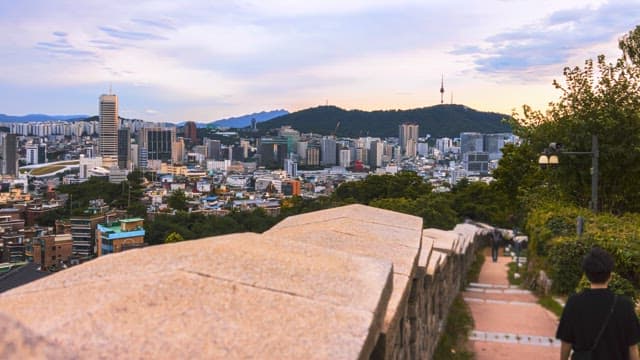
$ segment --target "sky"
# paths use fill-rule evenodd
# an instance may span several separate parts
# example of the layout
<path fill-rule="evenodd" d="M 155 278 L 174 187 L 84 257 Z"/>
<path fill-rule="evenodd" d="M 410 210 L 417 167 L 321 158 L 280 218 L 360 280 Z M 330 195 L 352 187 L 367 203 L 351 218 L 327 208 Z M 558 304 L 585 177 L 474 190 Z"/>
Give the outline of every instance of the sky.
<path fill-rule="evenodd" d="M 562 80 L 563 67 L 583 65 L 585 60 L 604 53 L 611 61 L 620 56 L 617 40 L 640 23 L 640 1 L 542 0 L 224 0 L 144 0 L 132 1 L 110 0 L 0 0 L 0 113 L 19 115 L 31 113 L 58 114 L 97 114 L 99 95 L 111 91 L 119 96 L 120 116 L 157 122 L 208 121 L 273 109 L 297 110 L 328 104 L 352 110 L 409 109 L 440 104 L 440 84 L 444 77 L 444 103 L 463 104 L 475 109 L 509 114 L 527 104 L 542 111 L 560 95 L 552 85 L 553 79 Z"/>

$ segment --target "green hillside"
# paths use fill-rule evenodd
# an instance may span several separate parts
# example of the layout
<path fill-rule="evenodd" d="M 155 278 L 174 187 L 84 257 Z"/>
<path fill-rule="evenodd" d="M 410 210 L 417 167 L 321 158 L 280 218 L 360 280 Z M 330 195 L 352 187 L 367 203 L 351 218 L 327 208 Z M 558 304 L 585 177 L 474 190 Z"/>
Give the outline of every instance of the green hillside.
<path fill-rule="evenodd" d="M 310 132 L 329 135 L 333 132 L 338 122 L 341 122 L 336 135 L 346 137 L 372 136 L 383 137 L 398 136 L 398 125 L 406 122 L 417 123 L 420 127 L 420 137 L 430 133 L 432 137 L 458 137 L 461 132 L 477 132 L 490 133 L 511 131 L 509 125 L 502 121 L 508 115 L 477 111 L 461 105 L 435 105 L 437 106 L 407 110 L 364 111 L 358 110 L 346 110 L 333 106 L 321 106 L 303 110 L 286 115 L 258 124 L 259 129 L 268 129 L 289 125 L 302 132 Z"/>

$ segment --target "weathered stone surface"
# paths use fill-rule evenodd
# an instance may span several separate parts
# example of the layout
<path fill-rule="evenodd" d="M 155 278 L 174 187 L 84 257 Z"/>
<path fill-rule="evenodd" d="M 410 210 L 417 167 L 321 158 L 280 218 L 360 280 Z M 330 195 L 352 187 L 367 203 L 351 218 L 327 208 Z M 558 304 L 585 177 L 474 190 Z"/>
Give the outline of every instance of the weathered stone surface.
<path fill-rule="evenodd" d="M 55 343 L 36 333 L 19 322 L 3 313 L 0 313 L 0 359 L 77 359 L 76 355 L 61 347 L 61 344 Z"/>
<path fill-rule="evenodd" d="M 28 294 L 13 294 L 2 298 L 2 307 L 31 327 L 40 329 L 45 336 L 56 340 L 82 357 L 110 357 L 114 354 L 128 358 L 314 358 L 318 359 L 335 358 L 351 359 L 358 358 L 370 330 L 371 313 L 319 302 L 285 293 L 240 285 L 227 281 L 187 272 L 176 272 L 157 277 L 151 276 L 113 284 L 107 290 L 104 283 L 40 291 L 38 296 L 48 299 L 66 298 L 62 308 L 57 300 L 43 303 L 37 298 Z M 56 317 L 31 316 L 36 305 L 42 314 L 60 312 Z"/>
<path fill-rule="evenodd" d="M 0 295 L 0 308 L 10 316 L 11 328 L 19 329 L 18 338 L 35 339 L 34 351 L 44 351 L 44 358 L 54 358 L 65 351 L 80 358 L 111 358 L 115 352 L 121 358 L 254 358 L 355 359 L 359 358 L 402 359 L 431 357 L 451 302 L 457 294 L 482 228 L 468 223 L 451 231 L 423 228 L 421 218 L 360 205 L 353 205 L 288 218 L 264 234 L 236 234 L 135 250 L 106 256 Z M 21 348 L 14 357 L 29 358 L 41 356 L 27 348 Z M 51 356 L 46 351 L 48 344 L 56 344 L 56 353 Z M 0 355 L 4 345 L 11 342 L 0 337 Z"/>
<path fill-rule="evenodd" d="M 459 240 L 459 236 L 456 232 L 442 230 L 438 229 L 429 228 L 424 230 L 423 235 L 434 238 L 434 243 L 433 248 L 441 251 L 445 251 L 453 253 L 456 253 L 457 251 Z"/>
<path fill-rule="evenodd" d="M 114 342 L 120 344 L 116 348 L 134 357 L 185 356 L 185 349 L 202 349 L 201 341 L 209 344 L 206 352 L 196 351 L 188 356 L 245 358 L 264 350 L 274 358 L 292 357 L 317 358 L 354 358 L 371 352 L 380 331 L 392 288 L 391 265 L 389 261 L 363 257 L 301 243 L 250 234 L 239 234 L 144 249 L 107 256 L 50 277 L 50 281 L 34 283 L 3 294 L 0 298 L 0 306 L 28 325 L 78 351 L 106 355 L 115 349 L 104 344 Z M 259 338 L 272 333 L 279 334 L 273 344 Z M 34 309 L 58 316 L 41 318 Z M 204 324 L 202 320 L 220 319 L 218 323 Z M 40 304 L 43 298 L 56 300 Z M 149 336 L 161 332 L 165 337 Z M 301 330 L 312 328 L 314 334 Z M 81 346 L 76 342 L 83 338 Z"/>
<path fill-rule="evenodd" d="M 358 220 L 369 223 L 375 223 L 387 225 L 393 228 L 422 229 L 422 218 L 404 214 L 387 210 L 380 209 L 358 204 L 354 204 L 331 209 L 289 217 L 275 225 L 274 229 L 303 225 L 304 224 L 321 223 L 330 220 L 340 218 L 348 218 L 354 220 Z"/>

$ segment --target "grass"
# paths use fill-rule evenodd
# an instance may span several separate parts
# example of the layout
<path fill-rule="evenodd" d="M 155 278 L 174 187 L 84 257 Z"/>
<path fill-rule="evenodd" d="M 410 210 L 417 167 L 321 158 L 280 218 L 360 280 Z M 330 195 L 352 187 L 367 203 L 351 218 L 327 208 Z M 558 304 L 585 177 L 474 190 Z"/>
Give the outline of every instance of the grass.
<path fill-rule="evenodd" d="M 31 175 L 37 176 L 39 175 L 43 175 L 55 172 L 65 168 L 67 166 L 63 165 L 54 165 L 50 166 L 47 166 L 31 170 Z"/>
<path fill-rule="evenodd" d="M 474 324 L 472 316 L 468 307 L 460 294 L 455 299 L 448 314 L 446 322 L 446 326 L 439 341 L 434 354 L 434 359 L 455 359 L 466 360 L 475 358 L 473 352 L 469 350 L 467 342 L 469 332 L 473 329 Z"/>
<path fill-rule="evenodd" d="M 539 304 L 548 310 L 552 312 L 557 316 L 560 317 L 562 313 L 563 309 L 563 307 L 550 296 L 548 295 L 544 295 L 546 296 L 541 296 L 538 301 L 538 305 Z"/>

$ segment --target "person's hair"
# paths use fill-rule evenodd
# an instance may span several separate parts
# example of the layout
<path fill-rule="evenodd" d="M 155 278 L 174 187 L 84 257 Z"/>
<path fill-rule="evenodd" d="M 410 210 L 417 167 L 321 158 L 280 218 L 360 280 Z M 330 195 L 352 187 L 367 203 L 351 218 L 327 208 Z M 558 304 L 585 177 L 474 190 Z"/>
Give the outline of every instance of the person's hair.
<path fill-rule="evenodd" d="M 614 267 L 614 259 L 608 252 L 598 246 L 592 248 L 590 252 L 584 257 L 582 264 L 582 268 L 586 276 L 591 283 L 602 284 L 608 280 Z"/>

